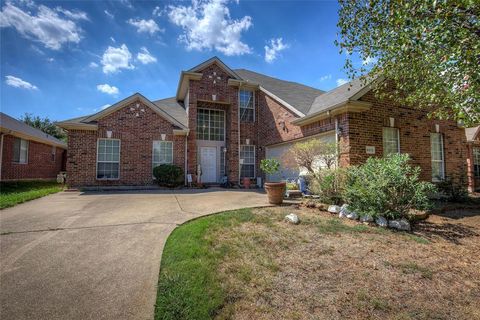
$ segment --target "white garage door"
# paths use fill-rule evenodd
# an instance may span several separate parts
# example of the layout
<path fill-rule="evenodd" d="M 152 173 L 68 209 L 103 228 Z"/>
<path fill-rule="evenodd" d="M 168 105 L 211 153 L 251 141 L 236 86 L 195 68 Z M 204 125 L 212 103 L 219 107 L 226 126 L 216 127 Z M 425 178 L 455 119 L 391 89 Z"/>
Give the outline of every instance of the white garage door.
<path fill-rule="evenodd" d="M 335 132 L 331 131 L 311 138 L 299 140 L 298 142 L 286 143 L 275 146 L 271 146 L 266 148 L 266 158 L 273 158 L 277 159 L 280 163 L 280 170 L 275 174 L 267 176 L 267 181 L 272 181 L 293 180 L 298 178 L 300 174 L 305 174 L 306 170 L 297 167 L 293 162 L 290 156 L 288 156 L 289 149 L 296 143 L 300 143 L 308 141 L 312 139 L 319 139 L 327 143 L 331 143 L 335 142 Z"/>

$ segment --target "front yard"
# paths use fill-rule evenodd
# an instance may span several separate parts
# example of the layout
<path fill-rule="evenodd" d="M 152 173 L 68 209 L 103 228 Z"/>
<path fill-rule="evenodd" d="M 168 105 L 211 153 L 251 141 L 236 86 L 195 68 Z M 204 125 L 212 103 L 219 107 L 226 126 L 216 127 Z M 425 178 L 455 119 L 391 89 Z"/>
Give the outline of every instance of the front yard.
<path fill-rule="evenodd" d="M 168 239 L 162 258 L 155 319 L 365 319 L 480 319 L 478 304 L 480 300 L 480 209 L 472 209 L 449 216 L 434 216 L 415 225 L 412 233 L 397 232 L 370 226 L 346 219 L 342 220 L 331 214 L 314 209 L 287 207 L 236 210 L 194 220 L 177 228 Z M 302 219 L 298 226 L 283 222 L 285 215 L 294 212 Z"/>
<path fill-rule="evenodd" d="M 2 182 L 0 185 L 0 209 L 11 207 L 20 203 L 42 197 L 63 190 L 63 185 L 59 184 L 54 181 L 19 181 L 17 182 Z"/>

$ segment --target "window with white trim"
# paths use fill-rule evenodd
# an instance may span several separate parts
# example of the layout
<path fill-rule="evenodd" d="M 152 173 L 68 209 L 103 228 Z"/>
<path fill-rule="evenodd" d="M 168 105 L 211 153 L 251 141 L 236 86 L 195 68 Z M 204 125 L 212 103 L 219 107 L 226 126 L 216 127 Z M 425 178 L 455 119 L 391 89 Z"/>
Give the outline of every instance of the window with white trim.
<path fill-rule="evenodd" d="M 54 146 L 52 146 L 52 150 L 51 154 L 52 158 L 52 162 L 55 162 L 56 160 L 56 147 Z"/>
<path fill-rule="evenodd" d="M 225 137 L 225 115 L 224 111 L 220 110 L 202 109 L 197 109 L 197 140 L 223 141 L 224 141 Z"/>
<path fill-rule="evenodd" d="M 436 182 L 441 181 L 445 179 L 444 158 L 443 139 L 443 135 L 440 133 L 430 133 L 431 147 L 431 154 L 432 176 L 432 181 Z"/>
<path fill-rule="evenodd" d="M 480 178 L 480 148 L 475 147 L 474 149 L 473 147 L 473 159 L 474 175 L 476 178 Z"/>
<path fill-rule="evenodd" d="M 247 90 L 239 90 L 239 94 L 240 116 L 240 120 L 243 122 L 253 122 L 255 118 L 254 113 L 255 115 L 254 102 L 254 96 L 253 91 Z"/>
<path fill-rule="evenodd" d="M 247 177 L 248 178 L 255 178 L 255 146 L 251 145 L 241 145 L 240 152 L 240 156 L 241 164 L 240 162 L 241 170 L 241 178 Z"/>
<path fill-rule="evenodd" d="M 26 140 L 19 138 L 15 138 L 14 143 L 13 161 L 17 163 L 24 164 L 28 163 L 28 156 L 29 142 Z"/>
<path fill-rule="evenodd" d="M 116 139 L 99 139 L 97 149 L 97 179 L 119 179 L 120 159 L 120 140 Z"/>
<path fill-rule="evenodd" d="M 399 128 L 385 127 L 383 127 L 383 150 L 384 156 L 388 156 L 387 155 L 396 153 L 400 153 Z"/>
<path fill-rule="evenodd" d="M 173 142 L 171 141 L 153 141 L 153 168 L 162 164 L 169 164 L 173 163 Z"/>

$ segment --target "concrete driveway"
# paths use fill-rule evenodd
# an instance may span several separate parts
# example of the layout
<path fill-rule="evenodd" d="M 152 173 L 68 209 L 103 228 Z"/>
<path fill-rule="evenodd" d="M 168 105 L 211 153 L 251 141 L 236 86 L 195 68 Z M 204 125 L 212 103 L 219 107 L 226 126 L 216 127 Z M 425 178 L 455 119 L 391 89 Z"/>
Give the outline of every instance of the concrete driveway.
<path fill-rule="evenodd" d="M 0 211 L 0 256 L 1 260 L 0 293 L 0 318 L 5 319 L 151 319 L 153 314 L 161 255 L 166 238 L 176 226 L 190 219 L 215 212 L 233 209 L 267 205 L 266 194 L 250 191 L 211 189 L 204 191 L 181 191 L 177 192 L 159 191 L 100 193 L 76 193 L 62 192 Z"/>

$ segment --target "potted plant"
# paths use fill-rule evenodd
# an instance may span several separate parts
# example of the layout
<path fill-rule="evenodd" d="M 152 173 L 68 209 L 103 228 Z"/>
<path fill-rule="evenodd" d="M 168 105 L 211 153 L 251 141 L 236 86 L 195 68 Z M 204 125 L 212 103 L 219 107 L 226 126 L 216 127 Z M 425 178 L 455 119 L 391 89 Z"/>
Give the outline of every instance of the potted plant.
<path fill-rule="evenodd" d="M 286 182 L 265 182 L 265 189 L 268 195 L 269 203 L 278 205 L 282 203 L 286 188 Z M 278 160 L 274 159 L 262 159 L 260 165 L 261 170 L 267 174 L 273 174 L 278 172 L 280 164 Z"/>

